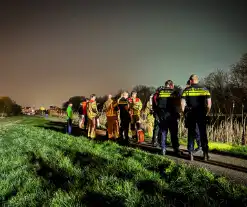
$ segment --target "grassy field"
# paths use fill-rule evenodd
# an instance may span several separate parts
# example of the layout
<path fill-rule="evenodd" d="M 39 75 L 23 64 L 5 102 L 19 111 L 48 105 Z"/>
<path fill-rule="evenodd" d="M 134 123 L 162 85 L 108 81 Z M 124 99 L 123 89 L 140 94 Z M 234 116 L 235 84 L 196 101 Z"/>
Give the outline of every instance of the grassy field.
<path fill-rule="evenodd" d="M 81 137 L 70 136 L 51 130 L 43 129 L 42 125 L 46 125 L 48 121 L 44 119 L 30 118 L 23 117 L 12 121 L 20 121 L 12 125 L 4 125 L 1 120 L 0 127 L 0 204 L 10 206 L 125 206 L 184 206 L 188 204 L 192 206 L 247 206 L 247 188 L 242 186 L 232 184 L 222 177 L 216 177 L 206 169 L 191 167 L 184 165 L 177 165 L 172 161 L 162 156 L 154 155 L 134 149 L 123 147 L 111 142 L 94 142 Z M 31 125 L 37 125 L 42 127 L 37 127 Z"/>
<path fill-rule="evenodd" d="M 222 154 L 226 154 L 233 155 L 233 156 L 247 158 L 247 146 L 237 145 L 238 144 L 225 143 L 209 141 L 209 147 L 210 151 Z M 30 125 L 39 126 L 44 126 L 49 123 L 49 120 L 58 121 L 63 121 L 66 119 L 59 119 L 55 117 L 47 119 L 32 117 L 33 118 L 23 116 L 21 120 L 22 123 Z M 187 139 L 185 138 L 180 138 L 179 141 L 181 146 L 187 146 Z M 147 138 L 146 136 L 146 140 L 151 142 L 151 138 Z M 61 126 L 54 126 L 56 127 L 61 130 Z M 169 137 L 169 133 L 168 136 L 168 143 L 170 142 Z M 14 118 L 7 118 L 10 120 L 14 120 L 12 119 Z M 19 118 L 19 117 L 15 118 L 14 119 L 20 119 Z M 196 142 L 195 145 L 196 147 Z M 0 121 L 1 123 L 1 119 Z"/>

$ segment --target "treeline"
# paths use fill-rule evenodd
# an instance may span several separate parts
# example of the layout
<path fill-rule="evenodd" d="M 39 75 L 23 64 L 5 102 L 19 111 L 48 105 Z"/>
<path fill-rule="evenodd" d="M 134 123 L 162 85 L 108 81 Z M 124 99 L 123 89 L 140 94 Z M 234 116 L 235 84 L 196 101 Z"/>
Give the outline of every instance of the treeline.
<path fill-rule="evenodd" d="M 229 70 L 225 71 L 221 69 L 217 69 L 215 72 L 211 73 L 205 78 L 204 77 L 204 82 L 205 86 L 209 88 L 211 92 L 212 96 L 213 105 L 212 112 L 214 113 L 233 114 L 231 113 L 238 114 L 247 113 L 247 54 L 246 52 L 236 64 L 233 64 Z"/>
<path fill-rule="evenodd" d="M 247 64 L 247 54 L 246 52 L 236 64 L 232 65 L 230 69 L 228 70 L 217 69 L 215 72 L 211 73 L 206 77 L 201 79 L 201 84 L 205 85 L 211 92 L 213 105 L 212 108 L 212 114 L 229 114 L 233 113 L 236 114 L 240 114 L 243 112 L 247 112 Z M 139 97 L 143 103 L 144 108 L 150 95 L 155 92 L 156 88 L 157 87 L 141 85 L 138 85 L 133 88 L 133 90 L 137 91 Z M 74 96 L 69 99 L 73 104 L 74 111 L 77 111 L 79 107 L 81 102 L 86 97 L 80 96 Z M 107 95 L 103 96 L 97 97 L 98 109 L 101 110 L 103 106 L 103 104 L 107 99 Z M 117 99 L 124 90 L 119 90 L 115 95 Z M 64 111 L 67 107 L 68 101 L 62 104 Z M 181 90 L 182 88 L 180 86 L 176 85 L 176 90 Z"/>
<path fill-rule="evenodd" d="M 20 105 L 19 105 L 14 101 L 12 100 L 8 97 L 0 97 L 0 116 L 13 116 L 20 115 L 22 110 Z"/>

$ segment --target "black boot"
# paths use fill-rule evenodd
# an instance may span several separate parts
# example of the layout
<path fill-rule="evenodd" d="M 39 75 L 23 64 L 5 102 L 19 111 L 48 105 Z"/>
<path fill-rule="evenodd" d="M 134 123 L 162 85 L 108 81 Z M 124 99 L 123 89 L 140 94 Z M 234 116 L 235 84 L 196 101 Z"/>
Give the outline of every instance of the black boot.
<path fill-rule="evenodd" d="M 203 159 L 204 161 L 208 161 L 209 159 L 209 157 L 208 152 L 203 152 Z"/>
<path fill-rule="evenodd" d="M 178 149 L 180 148 L 174 148 L 174 151 L 175 155 L 180 156 L 181 154 L 180 150 Z"/>

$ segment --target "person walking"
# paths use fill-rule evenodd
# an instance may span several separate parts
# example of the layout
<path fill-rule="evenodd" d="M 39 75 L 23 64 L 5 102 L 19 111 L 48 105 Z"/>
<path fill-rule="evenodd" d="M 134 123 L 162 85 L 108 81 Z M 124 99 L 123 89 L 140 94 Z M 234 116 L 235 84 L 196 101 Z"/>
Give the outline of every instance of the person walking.
<path fill-rule="evenodd" d="M 194 144 L 194 140 L 196 132 L 196 125 L 198 125 L 199 132 L 201 141 L 201 145 L 203 152 L 203 156 L 204 160 L 208 160 L 209 159 L 208 150 L 208 140 L 206 128 L 206 118 L 209 113 L 211 109 L 212 102 L 211 101 L 211 95 L 208 89 L 204 87 L 199 84 L 199 79 L 197 75 L 194 74 L 189 77 L 190 82 L 190 86 L 183 91 L 181 99 L 181 104 L 182 112 L 186 111 L 185 110 L 185 106 L 189 107 L 191 112 L 187 113 L 188 125 L 188 149 L 191 162 L 193 159 Z"/>
<path fill-rule="evenodd" d="M 197 144 L 197 148 L 193 151 L 198 152 L 202 150 L 201 145 L 200 135 L 199 130 L 198 124 L 196 122 L 195 135 L 195 139 Z M 184 117 L 185 127 L 188 128 L 188 119 L 187 115 L 190 113 L 190 109 L 189 107 L 185 106 L 184 113 Z M 190 80 L 188 80 L 186 84 L 186 85 L 185 89 L 186 88 L 190 87 Z M 181 95 L 182 97 L 182 94 Z"/>

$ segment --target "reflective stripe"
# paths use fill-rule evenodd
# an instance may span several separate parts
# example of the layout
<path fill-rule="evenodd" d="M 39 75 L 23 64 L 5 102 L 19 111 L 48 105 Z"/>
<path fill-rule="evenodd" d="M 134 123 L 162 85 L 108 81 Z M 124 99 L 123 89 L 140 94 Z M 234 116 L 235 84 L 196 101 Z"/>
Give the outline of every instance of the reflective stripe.
<path fill-rule="evenodd" d="M 162 91 L 159 93 L 159 97 L 162 98 L 174 97 L 172 93 L 170 92 L 166 92 Z"/>
<path fill-rule="evenodd" d="M 119 104 L 121 104 L 119 105 L 124 104 L 122 105 L 127 104 L 129 103 L 126 101 L 119 101 L 118 105 Z"/>
<path fill-rule="evenodd" d="M 196 89 L 192 88 L 194 89 L 184 91 L 182 95 L 182 97 L 191 96 L 210 96 L 210 92 L 207 90 L 200 89 Z"/>

